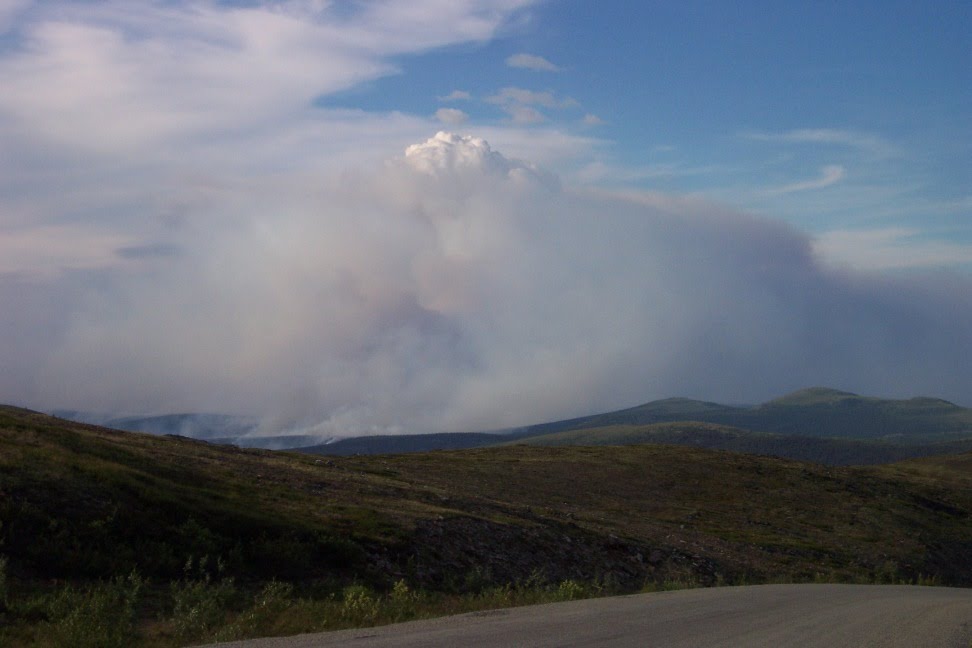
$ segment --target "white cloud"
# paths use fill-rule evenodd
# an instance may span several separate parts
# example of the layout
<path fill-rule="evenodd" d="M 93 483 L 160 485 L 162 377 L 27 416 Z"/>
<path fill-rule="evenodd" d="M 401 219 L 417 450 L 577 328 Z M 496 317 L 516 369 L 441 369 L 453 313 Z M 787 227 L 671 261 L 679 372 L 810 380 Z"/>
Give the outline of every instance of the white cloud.
<path fill-rule="evenodd" d="M 870 133 L 837 129 L 796 129 L 780 133 L 750 132 L 741 134 L 744 138 L 759 141 L 793 143 L 826 144 L 853 148 L 869 153 L 878 157 L 887 157 L 896 155 L 900 152 L 895 145 L 881 137 Z"/>
<path fill-rule="evenodd" d="M 584 183 L 600 183 L 611 185 L 642 182 L 646 180 L 661 179 L 667 180 L 697 176 L 702 176 L 725 171 L 724 167 L 714 165 L 708 166 L 690 167 L 678 162 L 662 163 L 640 166 L 621 166 L 610 164 L 602 160 L 594 160 L 580 168 L 572 177 Z"/>
<path fill-rule="evenodd" d="M 519 105 L 511 105 L 505 109 L 511 117 L 513 123 L 519 125 L 537 124 L 546 121 L 546 116 L 539 111 L 529 106 Z"/>
<path fill-rule="evenodd" d="M 440 131 L 432 138 L 422 143 L 406 147 L 404 163 L 410 168 L 441 181 L 448 179 L 449 184 L 462 189 L 470 176 L 477 186 L 494 177 L 503 180 L 512 180 L 518 183 L 528 182 L 554 186 L 557 182 L 547 174 L 531 164 L 508 158 L 493 150 L 483 138 L 466 135 L 461 135 Z"/>
<path fill-rule="evenodd" d="M 518 0 L 471 0 L 444 4 L 431 0 L 396 8 L 397 3 L 369 3 L 344 11 L 327 2 L 268 2 L 251 5 L 183 2 L 133 3 L 114 0 L 105 2 L 44 2 L 25 8 L 26 19 L 12 25 L 17 34 L 0 53 L 0 228 L 17 226 L 26 240 L 43 241 L 66 226 L 120 237 L 130 246 L 178 235 L 171 228 L 191 229 L 193 214 L 208 210 L 210 220 L 232 219 L 233 194 L 247 178 L 286 173 L 310 175 L 386 157 L 390 147 L 398 150 L 428 133 L 429 120 L 417 116 L 315 107 L 316 98 L 394 72 L 393 55 L 490 37 L 528 3 Z M 78 265 L 77 255 L 52 242 L 47 251 L 64 253 L 48 259 L 53 267 Z M 99 263 L 111 264 L 112 256 L 98 253 Z M 37 269 L 20 254 L 26 273 Z M 14 16 L 14 5 L 6 4 L 5 15 Z M 2 265 L 13 271 L 12 255 Z"/>
<path fill-rule="evenodd" d="M 943 268 L 953 266 L 972 265 L 972 245 L 940 240 L 930 239 L 917 229 L 893 227 L 868 230 L 834 230 L 826 232 L 814 239 L 814 250 L 824 262 L 837 266 L 844 266 L 867 271 L 886 271 L 890 270 Z"/>
<path fill-rule="evenodd" d="M 440 131 L 435 136 L 424 142 L 406 147 L 404 159 L 406 165 L 423 173 L 437 176 L 470 170 L 477 174 L 506 176 L 514 169 L 527 168 L 521 163 L 516 163 L 494 151 L 484 139 L 467 135 L 461 135 Z"/>
<path fill-rule="evenodd" d="M 40 6 L 20 29 L 25 47 L 5 50 L 0 60 L 0 110 L 14 119 L 2 125 L 24 136 L 105 154 L 159 145 L 176 137 L 220 136 L 259 129 L 275 121 L 291 121 L 300 116 L 312 118 L 310 106 L 314 98 L 395 72 L 389 56 L 491 37 L 517 9 L 530 2 L 505 0 L 446 3 L 431 0 L 407 3 L 368 3 L 356 11 L 340 12 L 328 3 L 268 3 L 250 7 L 212 4 L 100 2 L 54 2 Z"/>
<path fill-rule="evenodd" d="M 822 168 L 818 178 L 811 180 L 801 181 L 766 190 L 766 193 L 775 195 L 826 188 L 839 182 L 845 177 L 846 173 L 844 168 L 839 165 L 829 165 Z"/>
<path fill-rule="evenodd" d="M 515 87 L 504 87 L 495 95 L 488 98 L 487 102 L 502 105 L 518 104 L 525 105 L 536 105 L 547 108 L 563 108 L 577 105 L 576 101 L 570 98 L 562 99 L 557 98 L 554 93 L 547 91 L 536 91 Z"/>
<path fill-rule="evenodd" d="M 560 68 L 548 60 L 539 56 L 524 53 L 520 53 L 511 56 L 506 59 L 506 63 L 509 67 L 529 69 L 536 71 L 540 71 L 555 72 L 560 70 Z"/>
<path fill-rule="evenodd" d="M 469 92 L 461 90 L 454 90 L 447 95 L 438 97 L 439 100 L 447 102 L 454 101 L 465 101 L 471 99 L 471 95 Z"/>
<path fill-rule="evenodd" d="M 519 125 L 536 124 L 546 121 L 547 117 L 533 106 L 551 109 L 562 109 L 574 107 L 580 105 L 571 97 L 559 98 L 551 91 L 536 91 L 515 87 L 504 87 L 498 93 L 487 98 L 487 102 L 500 106 L 511 118 L 513 123 Z"/>
<path fill-rule="evenodd" d="M 445 124 L 454 125 L 458 125 L 467 121 L 469 116 L 462 110 L 450 108 L 441 108 L 436 111 L 435 116 L 437 120 Z"/>
<path fill-rule="evenodd" d="M 498 127 L 477 127 L 477 132 L 509 157 L 517 159 L 526 159 L 542 167 L 559 171 L 570 169 L 596 151 L 610 147 L 610 141 L 568 133 L 551 126 L 522 128 Z"/>
<path fill-rule="evenodd" d="M 589 113 L 584 116 L 583 121 L 584 125 L 592 126 L 596 126 L 605 124 L 604 120 L 593 114 Z"/>

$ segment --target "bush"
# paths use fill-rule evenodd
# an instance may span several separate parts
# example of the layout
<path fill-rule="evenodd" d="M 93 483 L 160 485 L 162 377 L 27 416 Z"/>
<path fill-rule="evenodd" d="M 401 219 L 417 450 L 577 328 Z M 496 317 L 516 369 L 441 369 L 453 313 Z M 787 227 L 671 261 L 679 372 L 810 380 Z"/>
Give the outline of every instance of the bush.
<path fill-rule="evenodd" d="M 280 582 L 275 580 L 266 584 L 260 592 L 256 595 L 250 608 L 238 617 L 234 623 L 217 633 L 216 640 L 223 641 L 271 634 L 275 626 L 286 612 L 294 606 L 296 602 L 293 598 L 293 586 L 288 583 Z"/>
<path fill-rule="evenodd" d="M 567 601 L 585 598 L 586 591 L 583 585 L 572 579 L 566 579 L 559 584 L 556 594 L 556 599 L 562 601 Z"/>
<path fill-rule="evenodd" d="M 408 587 L 405 581 L 400 579 L 394 585 L 389 597 L 389 610 L 393 620 L 397 622 L 414 618 L 417 612 L 417 605 L 419 601 L 419 594 Z"/>
<path fill-rule="evenodd" d="M 196 570 L 197 576 L 193 577 L 193 562 L 191 558 L 186 562 L 184 580 L 171 583 L 173 606 L 172 621 L 176 635 L 181 640 L 205 637 L 224 624 L 228 605 L 236 592 L 232 578 L 224 578 L 217 583 L 212 582 L 207 566 L 207 559 L 204 557 L 198 561 Z"/>
<path fill-rule="evenodd" d="M 351 623 L 361 625 L 369 625 L 377 619 L 380 607 L 379 602 L 370 589 L 362 585 L 352 585 L 344 589 L 343 595 L 342 614 L 345 620 Z"/>
<path fill-rule="evenodd" d="M 125 648 L 133 644 L 135 639 L 136 607 L 144 582 L 134 570 L 127 578 L 119 578 L 81 590 L 68 586 L 53 597 L 48 606 L 49 630 L 53 645 L 81 648 Z"/>

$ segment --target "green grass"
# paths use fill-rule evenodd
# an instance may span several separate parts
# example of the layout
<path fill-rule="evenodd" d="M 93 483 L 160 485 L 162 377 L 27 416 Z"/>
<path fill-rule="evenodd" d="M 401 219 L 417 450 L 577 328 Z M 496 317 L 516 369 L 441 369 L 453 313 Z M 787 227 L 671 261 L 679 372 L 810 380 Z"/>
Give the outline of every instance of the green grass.
<path fill-rule="evenodd" d="M 772 582 L 918 582 L 970 586 L 972 579 L 972 454 L 939 457 L 869 468 L 836 468 L 744 454 L 654 445 L 611 447 L 508 447 L 401 455 L 331 458 L 214 446 L 188 440 L 109 431 L 11 408 L 0 408 L 0 645 L 63 645 L 80 636 L 100 637 L 101 644 L 156 646 L 367 625 L 494 607 L 606 594 L 694 586 Z"/>

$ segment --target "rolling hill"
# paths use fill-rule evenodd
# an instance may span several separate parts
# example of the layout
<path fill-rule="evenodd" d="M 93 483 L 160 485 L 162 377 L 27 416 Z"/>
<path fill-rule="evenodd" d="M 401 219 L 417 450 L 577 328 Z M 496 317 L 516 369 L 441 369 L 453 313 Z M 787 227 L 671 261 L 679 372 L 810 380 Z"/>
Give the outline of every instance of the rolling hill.
<path fill-rule="evenodd" d="M 913 458 L 959 453 L 972 451 L 972 438 L 927 444 L 907 444 L 870 440 L 831 438 L 757 432 L 711 423 L 683 421 L 642 425 L 616 425 L 578 429 L 526 437 L 509 443 L 545 446 L 609 445 L 616 446 L 648 443 L 688 446 L 786 458 L 837 466 L 886 464 Z"/>
<path fill-rule="evenodd" d="M 681 398 L 671 398 L 617 411 L 534 425 L 500 433 L 397 435 L 341 439 L 326 444 L 297 448 L 302 452 L 326 455 L 382 454 L 479 447 L 515 442 L 533 445 L 621 445 L 639 443 L 655 443 L 694 446 L 797 459 L 832 465 L 864 465 L 888 463 L 904 459 L 972 451 L 972 410 L 938 399 L 926 398 L 895 400 L 873 398 L 825 388 L 810 388 L 752 407 L 733 406 Z"/>
<path fill-rule="evenodd" d="M 627 443 L 664 443 L 740 451 L 805 460 L 833 465 L 878 464 L 912 458 L 972 450 L 972 411 L 940 399 L 926 398 L 895 400 L 872 398 L 826 388 L 812 388 L 799 391 L 754 407 L 733 406 L 684 398 L 670 398 L 612 412 L 494 432 L 375 435 L 332 439 L 301 433 L 270 435 L 260 434 L 258 422 L 252 418 L 214 414 L 181 414 L 116 418 L 75 411 L 60 411 L 63 418 L 129 431 L 177 435 L 223 444 L 336 456 L 419 452 L 486 447 L 523 439 L 529 444 L 552 445 L 583 443 L 616 445 Z M 676 422 L 684 425 L 679 434 L 665 433 L 663 428 L 635 432 L 633 428 Z M 704 423 L 727 428 L 717 434 L 683 427 L 687 422 Z M 560 434 L 590 429 L 591 434 Z"/>
<path fill-rule="evenodd" d="M 252 610 L 239 601 L 277 581 L 293 588 L 292 605 L 324 604 L 359 585 L 381 592 L 404 587 L 428 597 L 496 592 L 573 583 L 584 591 L 630 591 L 671 582 L 703 584 L 815 580 L 867 582 L 923 579 L 951 585 L 972 586 L 972 454 L 935 457 L 876 467 L 834 468 L 768 457 L 664 445 L 557 447 L 513 446 L 387 456 L 323 457 L 212 445 L 190 439 L 121 432 L 67 421 L 5 406 L 0 411 L 0 612 L 12 637 L 37 637 L 60 622 L 54 607 L 38 607 L 37 596 L 64 597 L 57 587 L 86 587 L 136 573 L 149 582 L 139 607 L 140 633 L 172 646 L 177 617 L 181 592 L 213 592 L 218 578 L 234 578 L 223 619 L 241 623 Z"/>
<path fill-rule="evenodd" d="M 903 443 L 925 444 L 972 437 L 972 410 L 943 400 L 923 397 L 900 400 L 874 398 L 826 388 L 809 388 L 751 407 L 729 406 L 681 398 L 667 399 L 613 412 L 531 426 L 524 431 L 530 436 L 570 430 L 607 427 L 613 425 L 641 425 L 679 421 L 696 421 L 725 425 L 752 431 L 818 437 L 879 440 Z"/>

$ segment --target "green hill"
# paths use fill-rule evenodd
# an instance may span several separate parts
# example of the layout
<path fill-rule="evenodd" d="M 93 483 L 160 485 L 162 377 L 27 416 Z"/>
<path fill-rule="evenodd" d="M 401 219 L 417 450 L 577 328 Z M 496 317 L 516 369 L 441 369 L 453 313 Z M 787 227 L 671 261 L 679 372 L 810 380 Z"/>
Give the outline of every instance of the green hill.
<path fill-rule="evenodd" d="M 772 429 L 777 432 L 821 436 L 893 440 L 906 443 L 921 443 L 952 440 L 959 437 L 972 437 L 972 411 L 944 400 L 929 398 L 914 398 L 903 400 L 887 400 L 822 389 L 808 389 L 766 403 L 748 412 L 750 429 Z"/>
<path fill-rule="evenodd" d="M 572 430 L 606 427 L 616 425 L 642 425 L 662 422 L 681 421 L 689 421 L 722 422 L 731 420 L 746 409 L 684 398 L 668 398 L 621 410 L 529 426 L 519 432 L 525 436 L 535 436 Z"/>
<path fill-rule="evenodd" d="M 780 457 L 837 466 L 887 464 L 907 459 L 972 451 L 972 438 L 961 440 L 928 444 L 904 444 L 870 440 L 827 438 L 750 431 L 718 424 L 689 421 L 644 425 L 613 425 L 604 427 L 586 428 L 526 437 L 520 440 L 508 442 L 542 446 L 599 445 L 626 445 L 647 443 L 678 445 Z"/>
<path fill-rule="evenodd" d="M 558 447 L 517 446 L 396 455 L 328 458 L 212 445 L 187 439 L 121 432 L 65 421 L 21 409 L 1 407 L 0 426 L 0 643 L 7 645 L 84 645 L 77 637 L 88 637 L 89 645 L 179 645 L 196 641 L 307 631 L 556 598 L 692 584 L 782 581 L 927 581 L 972 586 L 972 455 L 932 458 L 873 468 L 831 468 L 774 458 L 662 445 Z"/>
<path fill-rule="evenodd" d="M 800 406 L 832 405 L 844 402 L 861 400 L 861 397 L 854 393 L 823 387 L 813 387 L 799 390 L 772 400 L 764 405 L 787 406 L 802 407 Z"/>
<path fill-rule="evenodd" d="M 573 430 L 605 427 L 617 425 L 646 425 L 665 422 L 696 421 L 735 427 L 751 431 L 817 437 L 891 441 L 902 444 L 927 444 L 972 438 L 972 410 L 939 399 L 923 398 L 896 400 L 874 398 L 823 388 L 812 388 L 799 391 L 754 407 L 737 407 L 684 399 L 667 399 L 613 412 L 532 426 L 524 430 L 525 437 Z"/>

